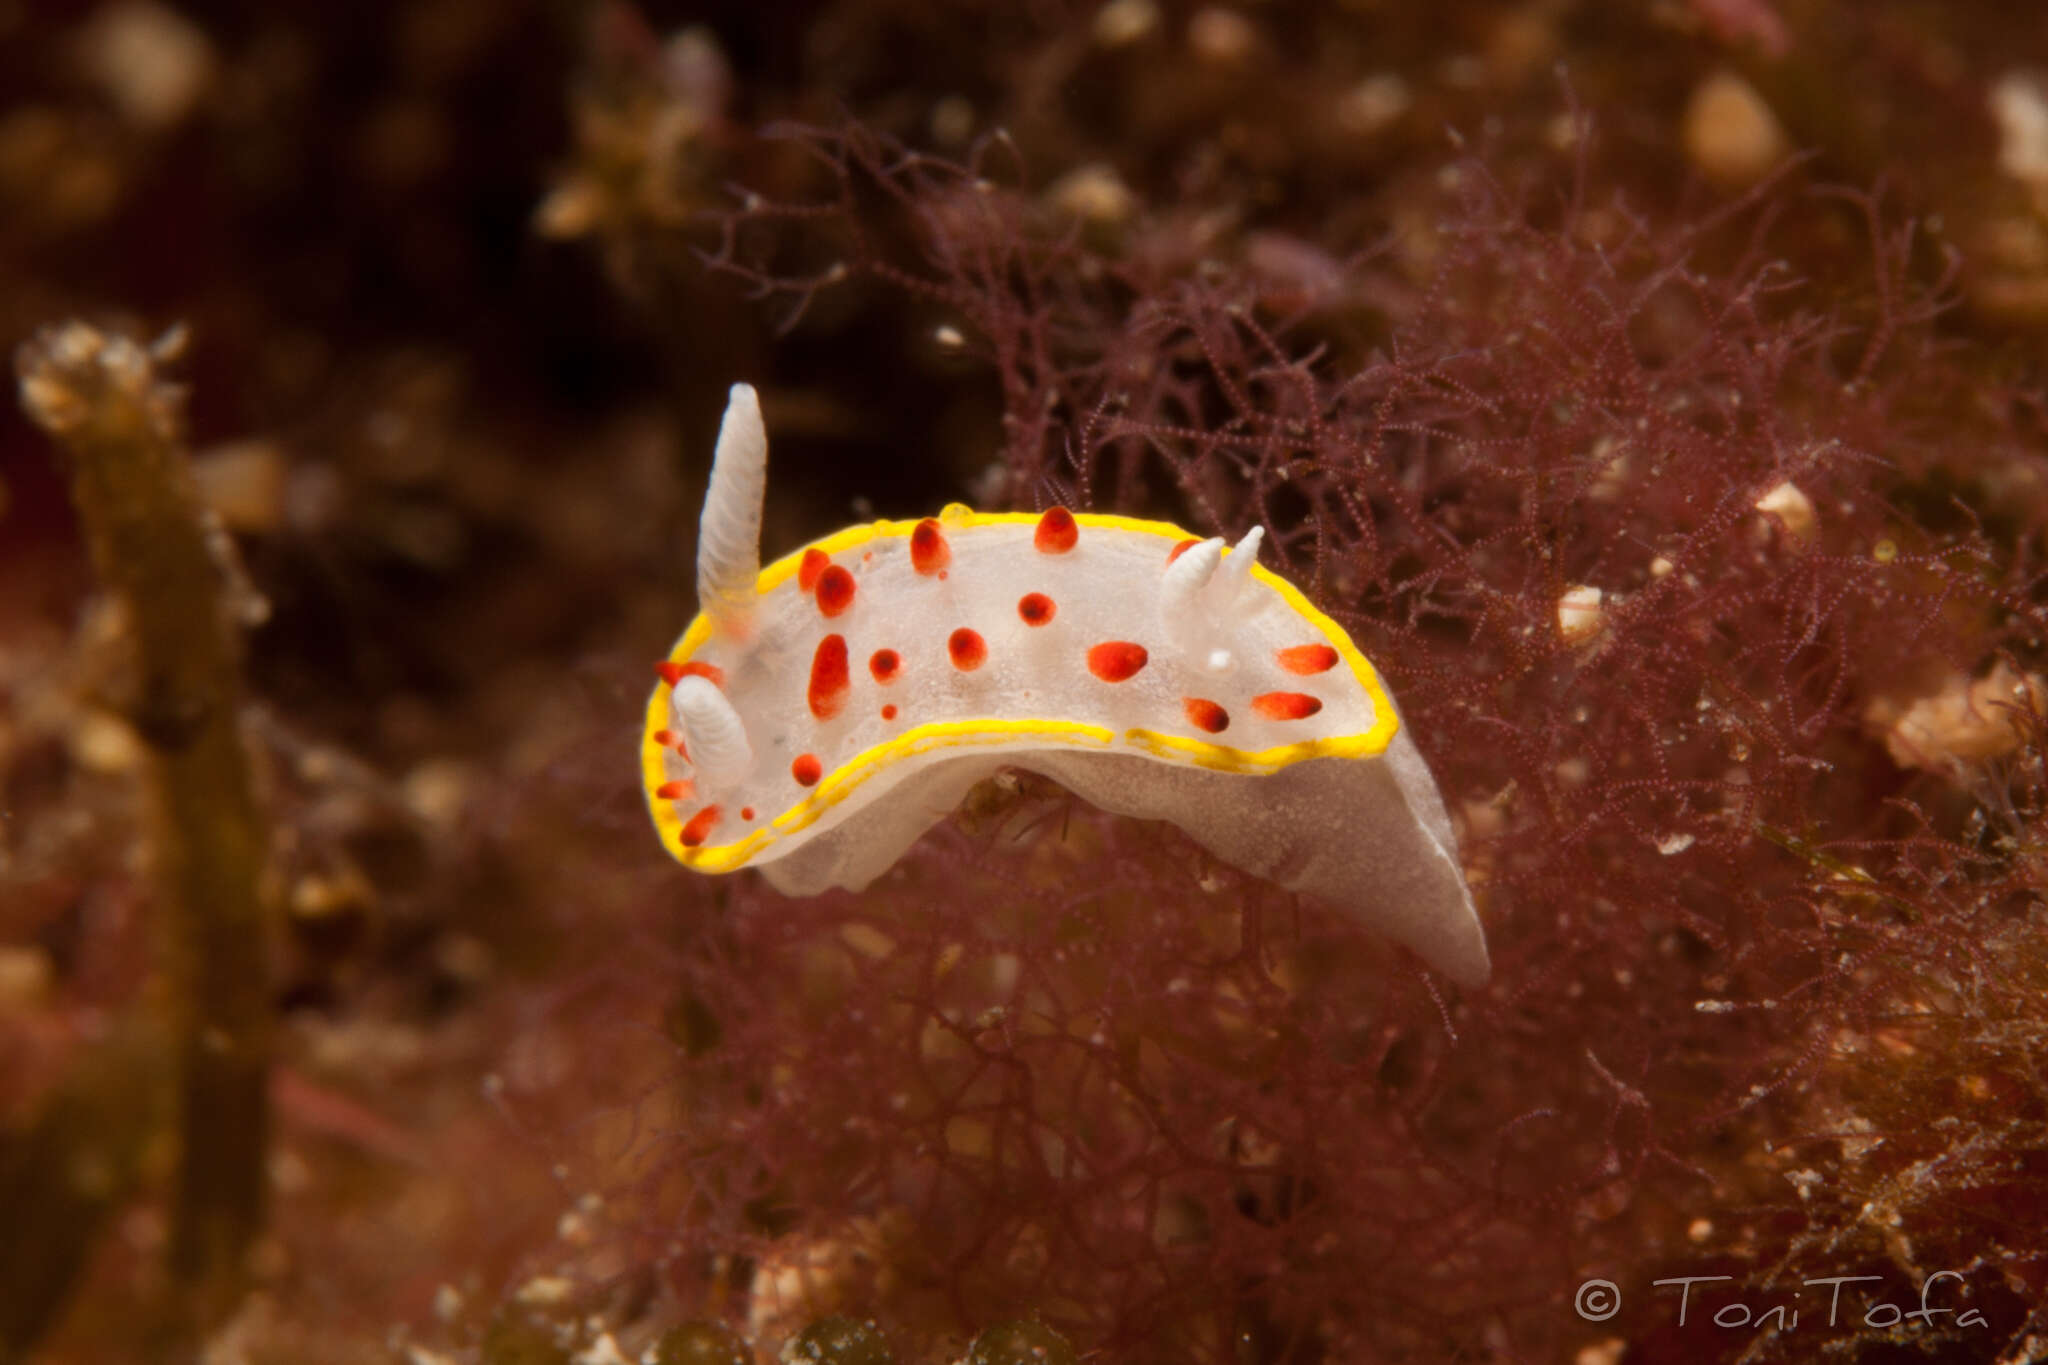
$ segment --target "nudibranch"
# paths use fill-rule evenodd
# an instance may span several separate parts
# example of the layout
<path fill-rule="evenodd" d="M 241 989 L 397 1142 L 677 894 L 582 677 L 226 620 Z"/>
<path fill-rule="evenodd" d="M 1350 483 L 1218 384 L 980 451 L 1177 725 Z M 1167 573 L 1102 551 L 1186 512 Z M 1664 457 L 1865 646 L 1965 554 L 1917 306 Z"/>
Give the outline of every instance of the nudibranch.
<path fill-rule="evenodd" d="M 720 430 L 701 522 L 697 571 L 701 611 L 664 661 L 647 712 L 640 766 L 660 841 L 686 867 L 713 874 L 753 865 L 786 895 L 866 887 L 984 778 L 1006 766 L 1040 773 L 1110 813 L 1173 822 L 1223 861 L 1346 910 L 1465 985 L 1489 976 L 1487 948 L 1438 789 L 1377 672 L 1344 631 L 1290 583 L 1258 565 L 1259 527 L 1230 547 L 1166 523 L 1067 511 L 985 514 L 952 504 L 934 518 L 851 526 L 761 568 L 758 547 L 766 479 L 767 439 L 754 389 L 736 384 Z"/>

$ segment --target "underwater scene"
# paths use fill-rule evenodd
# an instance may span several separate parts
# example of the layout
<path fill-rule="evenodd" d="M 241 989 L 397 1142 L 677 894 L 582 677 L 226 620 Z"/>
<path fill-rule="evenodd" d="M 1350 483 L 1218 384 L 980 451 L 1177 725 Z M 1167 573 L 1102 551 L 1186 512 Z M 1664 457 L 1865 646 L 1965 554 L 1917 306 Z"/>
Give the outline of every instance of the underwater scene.
<path fill-rule="evenodd" d="M 0 328 L 14 383 L 0 411 L 0 1362 L 479 1365 L 1643 1365 L 2048 1362 L 2048 22 L 1993 0 L 368 0 L 347 6 L 182 0 L 0 0 Z"/>

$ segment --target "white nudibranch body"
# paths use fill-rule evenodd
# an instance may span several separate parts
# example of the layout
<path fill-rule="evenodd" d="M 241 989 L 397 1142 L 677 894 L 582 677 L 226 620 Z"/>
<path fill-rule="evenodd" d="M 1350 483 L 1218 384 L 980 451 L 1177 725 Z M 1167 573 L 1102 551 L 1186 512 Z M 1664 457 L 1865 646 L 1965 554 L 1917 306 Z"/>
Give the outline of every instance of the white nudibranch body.
<path fill-rule="evenodd" d="M 757 552 L 767 446 L 753 389 L 736 384 L 717 448 L 698 550 L 701 613 L 671 651 L 647 710 L 641 773 L 662 844 L 692 870 L 726 873 L 752 864 L 787 895 L 866 887 L 984 778 L 1007 766 L 1041 773 L 1111 813 L 1172 821 L 1225 862 L 1336 904 L 1468 986 L 1488 979 L 1488 951 L 1437 787 L 1376 671 L 1342 630 L 1285 580 L 1257 565 L 1258 527 L 1231 549 L 1167 523 L 1067 512 L 987 514 L 952 504 L 934 518 L 852 526 L 759 569 Z"/>

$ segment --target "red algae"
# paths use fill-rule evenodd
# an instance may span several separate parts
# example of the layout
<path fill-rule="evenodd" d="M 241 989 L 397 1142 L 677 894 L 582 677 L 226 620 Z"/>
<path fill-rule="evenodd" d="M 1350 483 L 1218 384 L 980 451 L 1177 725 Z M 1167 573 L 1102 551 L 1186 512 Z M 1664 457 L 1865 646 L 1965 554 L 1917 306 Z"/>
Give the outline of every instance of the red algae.
<path fill-rule="evenodd" d="M 1982 470 L 1982 441 L 2023 461 L 2021 432 L 1980 416 L 1968 442 L 1930 420 L 1929 386 L 1971 387 L 1928 330 L 1945 284 L 1915 271 L 1910 242 L 1868 198 L 1820 200 L 1863 243 L 1866 285 L 1806 285 L 1742 244 L 1796 188 L 1769 186 L 1700 225 L 1652 222 L 1570 186 L 1562 216 L 1530 212 L 1477 161 L 1458 165 L 1426 253 L 1358 268 L 1320 309 L 1282 313 L 1227 269 L 1182 275 L 1135 256 L 1087 288 L 1083 248 L 1035 234 L 1022 203 L 926 158 L 888 159 L 860 135 L 802 135 L 851 182 L 869 175 L 909 208 L 933 287 L 971 319 L 1013 404 L 1006 457 L 1017 485 L 1094 489 L 1098 508 L 1173 512 L 1216 535 L 1263 523 L 1273 555 L 1384 669 L 1455 802 L 1498 965 L 1492 990 L 1453 1001 L 1315 914 L 1278 933 L 1258 889 L 1206 868 L 1200 884 L 1231 888 L 1219 906 L 1121 826 L 1067 812 L 1021 886 L 966 890 L 1002 870 L 955 841 L 922 850 L 881 902 L 837 900 L 812 933 L 853 920 L 890 947 L 836 997 L 847 1012 L 886 1007 L 904 1047 L 832 1051 L 833 1076 L 804 1073 L 877 1137 L 828 1178 L 834 1189 L 880 1178 L 952 1232 L 889 1253 L 980 1313 L 1055 1298 L 1075 1336 L 1113 1351 L 1169 1338 L 1216 1359 L 1231 1331 L 1325 1340 L 1342 1355 L 1408 1351 L 1488 1322 L 1526 1343 L 1668 1338 L 1677 1313 L 1652 1280 L 1728 1272 L 1752 1314 L 1786 1278 L 1877 1273 L 1916 1295 L 1922 1281 L 1862 1228 L 1856 1198 L 1882 1193 L 1957 1270 L 1984 1323 L 1942 1341 L 2009 1341 L 2028 1311 L 1968 1250 L 1996 1233 L 1938 1175 L 1904 1193 L 1904 1171 L 1952 1160 L 2031 1208 L 2045 1192 L 2012 1161 L 2048 1138 L 2043 1090 L 2016 1053 L 1955 1052 L 1983 1021 L 2028 1019 L 2045 970 L 2022 847 L 2043 817 L 2039 767 L 2005 768 L 2005 845 L 1986 846 L 1950 795 L 1901 773 L 1864 730 L 1860 700 L 1918 659 L 2038 657 L 2044 620 L 2026 558 L 1964 521 L 1902 550 L 1896 506 L 1938 470 Z M 896 1200 L 848 1203 L 818 1178 L 790 1203 L 827 1243 Z M 972 1029 L 917 979 L 961 951 L 984 975 L 953 979 L 993 1024 Z M 1352 349 L 1346 298 L 1398 298 L 1382 345 Z M 1947 1131 L 1941 1076 L 1983 1062 L 1978 1103 Z M 1600 587 L 1598 631 L 1556 628 L 1568 585 Z M 1604 1329 L 1572 1305 L 1591 1279 L 1612 1280 L 1626 1308 Z M 1896 1156 L 1845 1164 L 1834 1144 L 1848 1122 Z M 1088 963 L 1037 926 L 1087 925 Z M 1072 286 L 1046 295 L 996 282 L 1049 276 Z M 1274 693 L 1265 710 L 1296 715 L 1314 699 Z M 1400 1244 L 1403 1281 L 1378 1274 L 1384 1247 Z M 1202 936 L 1222 931 L 1240 955 L 1204 956 Z M 932 1079 L 949 1064 L 978 1079 L 962 1092 Z M 2012 514 L 2048 531 L 2038 496 Z"/>
<path fill-rule="evenodd" d="M 283 8 L 246 33 L 180 6 L 28 6 L 10 33 L 19 96 L 0 122 L 0 292 L 21 336 L 66 315 L 191 321 L 194 466 L 227 596 L 252 611 L 242 729 L 273 838 L 282 945 L 236 987 L 275 1017 L 257 1286 L 212 1339 L 167 1340 L 167 1107 L 99 1062 L 161 1052 L 137 753 L 220 715 L 122 684 L 121 623 L 91 605 L 57 470 L 22 427 L 0 449 L 0 1110 L 23 1116 L 5 1179 L 73 1149 L 114 1155 L 87 1202 L 19 1201 L 45 1278 L 0 1300 L 0 1353 L 121 1363 L 176 1352 L 302 1360 L 875 1357 L 1325 1364 L 1341 1359 L 2015 1361 L 2048 1333 L 2044 704 L 2048 183 L 2026 130 L 2044 98 L 2015 6 L 1701 0 L 1647 7 L 1158 6 L 715 8 L 684 29 L 616 0 L 590 7 L 583 54 L 516 5 Z M 1168 828 L 1094 812 L 1024 772 L 991 779 L 868 891 L 784 899 L 755 878 L 678 875 L 649 834 L 630 750 L 687 601 L 702 440 L 733 380 L 757 384 L 778 435 L 770 553 L 855 521 L 944 507 L 1125 513 L 1230 538 L 1264 527 L 1263 557 L 1352 632 L 1443 784 L 1496 960 L 1488 988 L 1462 993 L 1315 905 L 1217 866 Z M 816 695 L 866 724 L 939 656 L 872 635 L 837 581 L 790 666 L 843 630 Z M 986 628 L 985 691 L 1072 621 L 1023 598 Z M 840 795 L 813 754 L 760 745 L 818 819 Z M 713 841 L 765 832 L 783 811 L 727 807 Z M 943 513 L 910 558 L 946 591 Z M 1271 725 L 1188 696 L 1191 727 Z"/>

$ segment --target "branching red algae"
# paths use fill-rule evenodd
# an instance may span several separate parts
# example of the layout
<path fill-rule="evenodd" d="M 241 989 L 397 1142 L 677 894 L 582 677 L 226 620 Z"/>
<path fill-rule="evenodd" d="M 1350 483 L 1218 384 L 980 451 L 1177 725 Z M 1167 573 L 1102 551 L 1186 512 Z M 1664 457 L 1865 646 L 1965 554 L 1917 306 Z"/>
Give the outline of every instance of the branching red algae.
<path fill-rule="evenodd" d="M 147 752 L 167 1004 L 171 1013 L 179 1154 L 169 1251 L 175 1277 L 198 1291 L 194 1304 L 203 1320 L 232 1304 L 263 1216 L 270 1015 L 266 947 L 265 835 L 240 725 L 240 662 L 222 566 L 213 552 L 180 432 L 181 389 L 159 378 L 158 365 L 176 345 L 170 338 L 152 348 L 76 321 L 44 329 L 16 358 L 24 408 L 65 449 L 78 518 L 98 573 L 125 613 L 132 652 L 121 704 Z M 115 1090 L 137 1082 L 127 1068 L 106 1077 Z"/>

